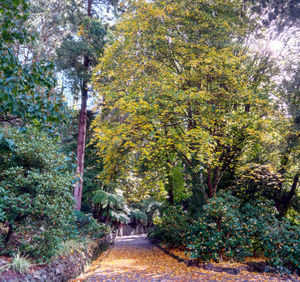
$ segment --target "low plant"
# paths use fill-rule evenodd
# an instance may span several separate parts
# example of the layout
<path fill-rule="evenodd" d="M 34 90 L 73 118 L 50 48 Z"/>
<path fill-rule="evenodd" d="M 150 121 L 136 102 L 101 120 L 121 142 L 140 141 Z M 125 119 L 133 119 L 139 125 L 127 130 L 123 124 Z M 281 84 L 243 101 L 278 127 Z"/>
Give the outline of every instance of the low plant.
<path fill-rule="evenodd" d="M 13 254 L 13 257 L 11 262 L 7 263 L 0 267 L 0 273 L 9 269 L 11 269 L 17 272 L 22 274 L 28 272 L 29 269 L 31 265 L 30 261 L 25 257 L 22 257 L 19 252 L 18 254 Z"/>
<path fill-rule="evenodd" d="M 26 273 L 29 269 L 31 265 L 30 261 L 25 257 L 23 257 L 19 254 L 21 253 L 16 253 L 18 254 L 14 254 L 13 257 L 11 264 L 11 268 L 17 272 L 21 273 Z"/>

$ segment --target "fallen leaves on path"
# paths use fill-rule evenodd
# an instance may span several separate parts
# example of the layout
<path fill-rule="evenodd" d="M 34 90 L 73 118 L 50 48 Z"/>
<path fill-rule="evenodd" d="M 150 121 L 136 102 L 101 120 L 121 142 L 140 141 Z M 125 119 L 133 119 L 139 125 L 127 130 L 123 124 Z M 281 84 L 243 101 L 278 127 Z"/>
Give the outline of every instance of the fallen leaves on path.
<path fill-rule="evenodd" d="M 179 262 L 168 255 L 158 248 L 152 245 L 139 246 L 127 245 L 118 245 L 104 253 L 92 264 L 86 272 L 74 281 L 283 281 L 277 277 L 273 277 L 269 274 L 259 274 L 242 271 L 237 275 L 232 275 L 225 273 L 218 273 L 206 270 L 196 267 L 189 267 L 184 264 Z"/>

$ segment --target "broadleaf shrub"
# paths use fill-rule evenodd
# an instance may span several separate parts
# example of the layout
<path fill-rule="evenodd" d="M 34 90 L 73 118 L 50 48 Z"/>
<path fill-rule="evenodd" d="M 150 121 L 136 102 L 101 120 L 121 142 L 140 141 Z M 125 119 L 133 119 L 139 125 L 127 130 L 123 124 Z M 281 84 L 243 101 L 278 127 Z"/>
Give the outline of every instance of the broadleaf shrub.
<path fill-rule="evenodd" d="M 7 232 L 1 235 L 5 245 L 2 252 L 8 252 L 13 253 L 18 249 L 22 254 L 26 254 L 40 261 L 45 261 L 55 254 L 58 244 L 65 237 L 64 230 L 72 218 L 73 214 L 73 199 L 72 190 L 73 178 L 68 169 L 65 157 L 58 149 L 59 143 L 55 140 L 49 137 L 38 129 L 29 126 L 24 132 L 15 128 L 9 129 L 6 137 L 1 137 L 1 147 L 0 164 L 1 168 L 0 183 L 0 209 L 1 219 L 0 223 L 7 228 Z M 11 239 L 11 234 L 14 234 L 15 242 Z"/>
<path fill-rule="evenodd" d="M 182 246 L 186 244 L 185 239 L 186 239 L 185 234 L 188 229 L 189 223 L 189 217 L 187 212 L 183 210 L 180 206 L 171 206 L 162 210 L 160 217 L 155 218 L 153 222 L 154 224 L 154 228 L 150 235 L 150 237 L 158 239 L 164 243 L 168 244 L 170 246 Z"/>
<path fill-rule="evenodd" d="M 250 238 L 247 235 L 248 226 L 243 221 L 238 212 L 238 199 L 229 195 L 225 196 L 221 196 L 211 199 L 208 204 L 203 207 L 203 214 L 196 220 L 192 224 L 186 235 L 188 243 L 188 248 L 192 258 L 198 258 L 204 261 L 209 261 L 210 259 L 219 260 L 223 258 L 232 258 L 240 260 L 251 254 Z"/>
<path fill-rule="evenodd" d="M 268 259 L 269 264 L 276 270 L 280 272 L 289 270 L 295 270 L 299 275 L 300 271 L 300 230 L 299 226 L 293 226 L 287 221 L 283 221 L 274 226 L 270 226 L 266 227 L 262 236 L 262 242 L 264 246 L 264 254 Z"/>
<path fill-rule="evenodd" d="M 243 260 L 245 257 L 259 254 L 263 255 L 267 258 L 267 262 L 274 270 L 279 271 L 294 270 L 299 273 L 300 250 L 299 247 L 299 226 L 293 226 L 288 220 L 280 221 L 276 218 L 277 212 L 272 201 L 264 200 L 266 201 L 254 200 L 246 202 L 229 194 L 221 193 L 216 197 L 210 200 L 203 208 L 203 214 L 191 224 L 186 234 L 189 250 L 191 257 L 196 258 L 202 261 L 217 260 L 224 258 L 238 260 Z"/>

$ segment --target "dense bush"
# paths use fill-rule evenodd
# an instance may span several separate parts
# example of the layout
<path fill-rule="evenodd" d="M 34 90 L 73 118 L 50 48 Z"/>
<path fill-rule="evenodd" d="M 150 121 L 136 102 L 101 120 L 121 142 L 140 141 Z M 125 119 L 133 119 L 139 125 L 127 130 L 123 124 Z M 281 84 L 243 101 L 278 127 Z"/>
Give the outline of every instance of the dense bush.
<path fill-rule="evenodd" d="M 277 212 L 272 201 L 253 201 L 245 202 L 229 194 L 219 194 L 219 196 L 210 200 L 203 208 L 203 213 L 201 217 L 194 221 L 188 230 L 186 235 L 188 243 L 188 248 L 192 257 L 205 261 L 212 259 L 218 260 L 222 258 L 240 260 L 244 259 L 245 257 L 259 254 L 265 256 L 268 260 L 267 262 L 276 270 L 280 271 L 288 268 L 299 272 L 299 227 L 293 226 L 287 221 L 278 221 L 276 217 Z"/>
<path fill-rule="evenodd" d="M 239 197 L 246 199 L 256 199 L 260 198 L 272 200 L 276 200 L 278 198 L 280 191 L 279 187 L 281 179 L 279 173 L 277 173 L 275 168 L 269 165 L 252 164 L 242 168 L 243 169 L 237 177 L 237 184 L 235 193 L 239 195 Z"/>
<path fill-rule="evenodd" d="M 247 201 L 236 197 L 228 193 L 219 193 L 216 197 L 211 199 L 203 208 L 202 214 L 193 220 L 179 207 L 169 207 L 162 210 L 160 217 L 155 218 L 154 223 L 155 227 L 150 236 L 157 239 L 166 244 L 172 246 L 185 246 L 190 254 L 191 257 L 203 261 L 208 261 L 212 259 L 218 261 L 224 259 L 242 260 L 249 256 L 258 255 L 266 257 L 268 263 L 272 269 L 280 271 L 289 269 L 299 271 L 300 252 L 299 245 L 299 226 L 293 226 L 288 220 L 280 221 L 275 217 L 278 213 L 274 206 L 274 202 L 267 200 L 251 200 Z"/>
<path fill-rule="evenodd" d="M 0 223 L 7 228 L 5 232 L 1 234 L 2 238 L 4 252 L 15 251 L 17 247 L 21 253 L 27 254 L 40 260 L 46 260 L 54 255 L 60 241 L 64 236 L 64 230 L 71 219 L 73 214 L 72 177 L 68 171 L 66 158 L 57 148 L 57 142 L 35 128 L 30 127 L 23 131 L 12 129 L 8 130 L 7 136 L 1 135 L 1 146 L 0 164 L 1 168 L 0 183 Z M 12 242 L 12 233 L 15 242 Z"/>
<path fill-rule="evenodd" d="M 278 222 L 277 226 L 269 226 L 264 230 L 264 234 L 262 236 L 262 242 L 264 246 L 264 254 L 268 259 L 269 264 L 277 270 L 280 271 L 286 271 L 287 269 L 296 270 L 299 275 L 300 271 L 300 230 L 299 226 L 291 226 L 288 221 Z"/>
<path fill-rule="evenodd" d="M 211 199 L 208 204 L 203 207 L 203 213 L 190 227 L 187 233 L 188 248 L 190 251 L 191 257 L 200 259 L 206 261 L 213 259 L 218 260 L 224 258 L 234 258 L 239 260 L 251 254 L 250 239 L 248 235 L 248 231 L 251 227 L 246 224 L 239 215 L 238 208 L 238 199 L 232 196 L 227 195 L 225 196 L 221 196 Z"/>
<path fill-rule="evenodd" d="M 189 218 L 187 212 L 183 211 L 181 207 L 177 206 L 170 206 L 170 207 L 163 209 L 160 217 L 154 218 L 153 222 L 154 224 L 154 228 L 150 235 L 153 239 L 154 238 L 158 239 L 167 244 L 170 246 L 181 246 L 185 245 L 185 234 L 188 229 L 189 223 Z"/>

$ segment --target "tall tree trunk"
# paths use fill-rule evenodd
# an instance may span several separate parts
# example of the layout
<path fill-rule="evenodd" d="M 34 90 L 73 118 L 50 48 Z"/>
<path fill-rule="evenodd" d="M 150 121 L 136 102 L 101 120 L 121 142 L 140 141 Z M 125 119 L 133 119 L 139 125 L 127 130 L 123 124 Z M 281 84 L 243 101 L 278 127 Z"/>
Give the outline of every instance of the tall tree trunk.
<path fill-rule="evenodd" d="M 85 148 L 86 132 L 87 114 L 87 110 L 88 90 L 87 88 L 88 80 L 84 79 L 81 89 L 81 106 L 79 118 L 78 136 L 77 151 L 77 173 L 79 177 L 79 181 L 75 185 L 74 193 L 75 207 L 75 211 L 80 211 L 81 207 L 82 192 L 83 184 L 84 162 Z M 89 71 L 90 59 L 86 54 L 84 57 L 84 68 L 87 74 Z M 87 4 L 87 11 L 88 17 L 92 18 L 92 4 L 93 0 L 88 0 Z"/>
<path fill-rule="evenodd" d="M 212 172 L 211 166 L 208 167 L 207 178 L 208 194 L 209 198 L 213 198 L 215 195 L 217 191 L 219 180 L 220 182 L 220 169 L 217 167 L 214 168 L 213 173 Z"/>
<path fill-rule="evenodd" d="M 77 173 L 79 177 L 79 181 L 77 181 L 74 191 L 75 207 L 75 211 L 80 211 L 81 207 L 82 190 L 83 184 L 84 161 L 85 150 L 86 130 L 87 110 L 87 106 L 88 92 L 86 82 L 84 82 L 82 86 L 81 93 L 81 106 L 79 120 L 78 142 L 77 145 Z M 88 58 L 85 58 L 85 62 L 86 60 Z"/>

